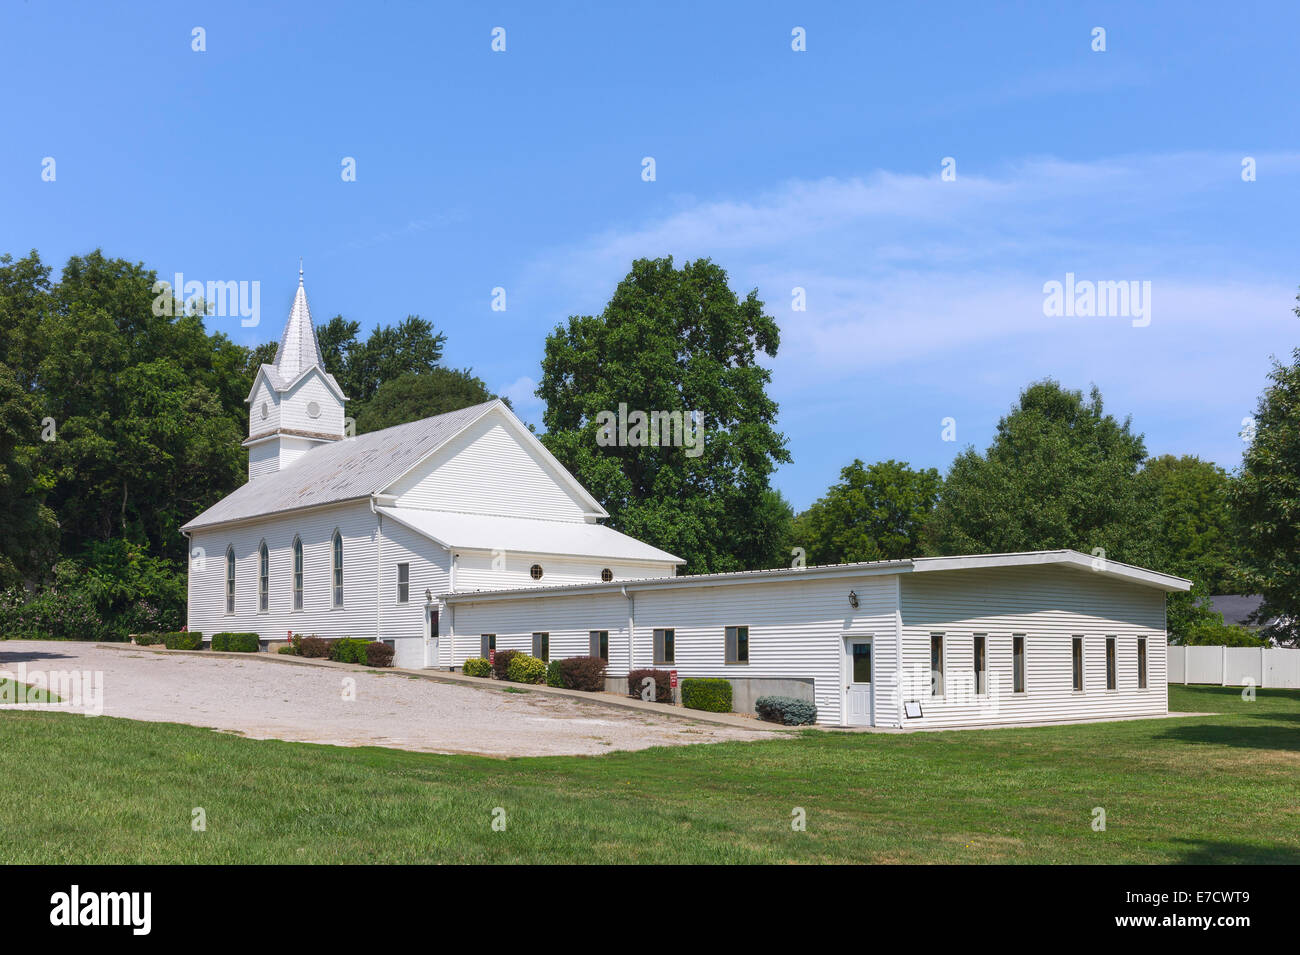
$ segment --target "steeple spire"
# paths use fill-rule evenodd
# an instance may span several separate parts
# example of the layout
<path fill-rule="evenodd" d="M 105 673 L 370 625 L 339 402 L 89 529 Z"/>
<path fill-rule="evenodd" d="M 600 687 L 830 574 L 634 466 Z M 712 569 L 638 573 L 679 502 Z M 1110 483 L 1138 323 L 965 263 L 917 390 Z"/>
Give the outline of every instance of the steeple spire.
<path fill-rule="evenodd" d="M 300 258 L 299 284 L 283 334 L 273 363 L 282 380 L 287 382 L 295 379 L 305 370 L 314 365 L 324 370 L 323 358 L 315 331 L 304 288 L 302 263 Z"/>

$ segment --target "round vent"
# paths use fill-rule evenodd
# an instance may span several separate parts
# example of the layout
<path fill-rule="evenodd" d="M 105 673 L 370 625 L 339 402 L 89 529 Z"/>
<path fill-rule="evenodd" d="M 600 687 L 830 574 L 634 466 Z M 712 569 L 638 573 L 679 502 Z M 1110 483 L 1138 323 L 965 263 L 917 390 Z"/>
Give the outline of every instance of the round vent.
<path fill-rule="evenodd" d="M 260 409 L 262 419 L 266 419 L 268 417 L 269 411 L 267 403 L 263 402 Z"/>
<path fill-rule="evenodd" d="M 613 574 L 612 569 L 606 568 L 601 571 L 601 580 L 604 582 L 611 582 L 613 579 Z"/>
<path fill-rule="evenodd" d="M 306 407 L 307 414 L 314 419 L 319 417 L 321 413 L 321 407 L 317 401 L 309 401 Z"/>
<path fill-rule="evenodd" d="M 539 564 L 533 564 L 530 569 L 530 575 L 533 580 L 540 580 L 543 576 L 543 567 Z"/>

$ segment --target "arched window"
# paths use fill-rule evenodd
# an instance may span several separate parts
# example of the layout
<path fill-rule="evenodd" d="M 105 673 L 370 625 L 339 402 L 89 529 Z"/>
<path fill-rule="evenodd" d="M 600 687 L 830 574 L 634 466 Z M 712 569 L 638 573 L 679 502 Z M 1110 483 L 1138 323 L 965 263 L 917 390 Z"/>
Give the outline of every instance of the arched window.
<path fill-rule="evenodd" d="M 235 584 L 236 562 L 233 546 L 229 546 L 226 553 L 226 613 L 232 615 L 235 611 Z"/>
<path fill-rule="evenodd" d="M 333 558 L 332 565 L 333 606 L 338 607 L 343 606 L 343 541 L 340 531 L 336 530 L 333 535 L 332 548 Z"/>
<path fill-rule="evenodd" d="M 301 537 L 295 536 L 292 547 L 293 575 L 292 585 L 293 589 L 293 610 L 301 610 L 303 606 L 303 554 Z"/>
<path fill-rule="evenodd" d="M 269 607 L 269 552 L 264 539 L 259 546 L 259 612 L 266 612 Z"/>

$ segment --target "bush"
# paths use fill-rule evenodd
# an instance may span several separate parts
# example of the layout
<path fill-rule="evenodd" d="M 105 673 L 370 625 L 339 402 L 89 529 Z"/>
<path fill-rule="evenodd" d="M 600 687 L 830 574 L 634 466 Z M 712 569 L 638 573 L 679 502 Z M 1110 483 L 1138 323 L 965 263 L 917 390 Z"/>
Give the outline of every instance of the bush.
<path fill-rule="evenodd" d="M 562 685 L 568 688 L 589 692 L 599 692 L 605 689 L 606 662 L 598 657 L 584 656 L 561 659 Z"/>
<path fill-rule="evenodd" d="M 162 634 L 156 633 L 144 633 L 142 634 L 135 634 L 131 636 L 137 646 L 154 646 L 162 643 Z"/>
<path fill-rule="evenodd" d="M 631 671 L 628 675 L 628 695 L 637 698 L 641 698 L 641 688 L 646 678 L 650 678 L 654 680 L 656 687 L 655 702 L 673 702 L 670 671 L 654 669 L 639 669 Z"/>
<path fill-rule="evenodd" d="M 381 641 L 375 641 L 365 644 L 366 663 L 372 667 L 392 667 L 395 651 L 393 647 Z"/>
<path fill-rule="evenodd" d="M 514 652 L 509 661 L 506 678 L 511 682 L 527 684 L 539 684 L 545 682 L 547 674 L 547 664 L 540 659 L 524 653 Z"/>
<path fill-rule="evenodd" d="M 760 718 L 766 721 L 782 723 L 786 725 L 800 725 L 815 723 L 817 710 L 813 702 L 782 696 L 762 696 L 755 701 L 755 709 Z"/>
<path fill-rule="evenodd" d="M 300 656 L 308 658 L 325 658 L 330 656 L 330 642 L 314 635 L 304 637 L 295 636 L 294 640 L 297 644 Z"/>
<path fill-rule="evenodd" d="M 221 632 L 212 635 L 210 649 L 214 651 L 227 652 L 260 652 L 259 636 L 255 633 L 239 632 Z"/>
<path fill-rule="evenodd" d="M 292 645 L 285 645 L 280 647 L 276 650 L 278 654 L 289 655 L 299 655 L 299 650 Z"/>
<path fill-rule="evenodd" d="M 709 712 L 728 713 L 732 711 L 732 701 L 733 695 L 732 686 L 728 680 L 720 678 L 689 678 L 681 681 L 682 704 L 688 708 Z"/>
<path fill-rule="evenodd" d="M 563 669 L 563 660 L 557 659 L 552 661 L 547 665 L 546 676 L 546 685 L 553 687 L 558 687 L 562 688 L 566 686 Z"/>
<path fill-rule="evenodd" d="M 367 662 L 366 647 L 368 641 L 354 638 L 341 638 L 331 642 L 328 651 L 329 659 L 337 662 L 363 664 Z"/>
<path fill-rule="evenodd" d="M 504 680 L 509 679 L 507 675 L 510 662 L 519 651 L 513 650 L 496 650 L 491 665 L 494 677 L 499 680 Z"/>
<path fill-rule="evenodd" d="M 203 633 L 195 631 L 179 631 L 161 635 L 164 646 L 169 649 L 186 650 L 197 650 L 202 648 Z"/>
<path fill-rule="evenodd" d="M 487 678 L 492 677 L 492 667 L 488 660 L 481 657 L 467 659 L 462 666 L 462 673 L 467 676 Z"/>

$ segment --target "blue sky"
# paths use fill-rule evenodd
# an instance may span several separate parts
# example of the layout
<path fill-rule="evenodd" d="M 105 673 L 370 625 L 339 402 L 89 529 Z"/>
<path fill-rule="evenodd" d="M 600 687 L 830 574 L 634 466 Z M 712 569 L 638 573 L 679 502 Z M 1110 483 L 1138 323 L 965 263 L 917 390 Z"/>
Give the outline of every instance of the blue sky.
<path fill-rule="evenodd" d="M 1196 453 L 1232 469 L 1272 355 L 1286 356 L 1300 339 L 1300 321 L 1290 314 L 1300 277 L 1299 8 L 1292 4 L 869 5 L 659 3 L 618 10 L 611 5 L 240 4 L 7 3 L 0 10 L 0 72 L 8 116 L 0 149 L 0 253 L 36 249 L 53 265 L 94 248 L 192 279 L 261 281 L 262 324 L 211 323 L 246 344 L 278 337 L 294 290 L 300 254 L 316 320 L 341 313 L 368 326 L 420 313 L 448 334 L 447 363 L 471 367 L 538 425 L 542 408 L 531 395 L 546 333 L 569 315 L 598 312 L 636 256 L 713 257 L 741 295 L 756 287 L 784 333 L 771 387 L 794 460 L 775 479 L 797 508 L 808 506 L 855 456 L 944 468 L 963 445 L 983 447 L 1025 383 L 1051 374 L 1075 388 L 1099 386 L 1111 411 L 1132 417 L 1152 453 Z M 1124 317 L 1045 317 L 1043 285 L 1070 273 L 1084 280 L 1151 282 L 1151 323 L 1140 328 Z M 507 311 L 490 310 L 493 287 L 507 289 Z M 506 28 L 506 52 L 490 50 L 492 28 Z M 356 158 L 356 182 L 341 180 L 342 157 Z M 790 50 L 795 26 L 806 29 L 807 51 Z M 41 181 L 43 158 L 56 158 L 57 180 Z M 793 287 L 806 288 L 807 311 L 792 310 Z M 206 52 L 191 50 L 193 27 L 206 30 Z M 655 157 L 656 181 L 641 180 L 644 156 Z M 1242 181 L 1242 158 L 1255 159 L 1257 180 Z M 940 178 L 943 157 L 956 159 L 956 180 Z M 1096 26 L 1106 28 L 1106 52 L 1091 50 Z M 956 419 L 956 442 L 942 440 L 943 418 Z"/>

